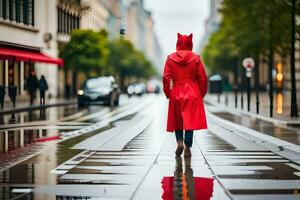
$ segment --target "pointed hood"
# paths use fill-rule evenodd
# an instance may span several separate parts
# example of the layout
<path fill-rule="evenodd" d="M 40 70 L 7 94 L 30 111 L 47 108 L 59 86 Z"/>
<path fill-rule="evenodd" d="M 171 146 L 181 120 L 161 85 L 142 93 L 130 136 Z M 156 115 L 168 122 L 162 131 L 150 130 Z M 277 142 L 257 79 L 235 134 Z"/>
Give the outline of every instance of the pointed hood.
<path fill-rule="evenodd" d="M 193 36 L 192 32 L 189 36 L 183 35 L 182 35 L 179 33 L 177 33 L 177 40 L 176 49 L 179 50 L 185 50 L 192 51 L 193 47 Z"/>
<path fill-rule="evenodd" d="M 169 56 L 170 59 L 179 64 L 185 66 L 185 65 L 190 63 L 196 59 L 197 57 L 193 52 L 192 54 L 193 44 L 193 34 L 188 35 L 182 35 L 179 33 L 178 32 L 177 37 L 178 37 L 176 47 L 177 51 Z"/>

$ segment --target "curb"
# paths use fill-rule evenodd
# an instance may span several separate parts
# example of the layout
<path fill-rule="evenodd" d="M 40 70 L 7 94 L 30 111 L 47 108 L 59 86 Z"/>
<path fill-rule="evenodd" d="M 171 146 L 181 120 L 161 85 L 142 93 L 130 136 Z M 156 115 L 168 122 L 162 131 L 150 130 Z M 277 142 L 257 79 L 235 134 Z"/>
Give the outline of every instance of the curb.
<path fill-rule="evenodd" d="M 298 145 L 285 141 L 281 139 L 270 136 L 263 133 L 235 123 L 217 116 L 208 110 L 207 115 L 224 126 L 228 128 L 230 127 L 232 129 L 231 131 L 240 136 L 246 139 L 250 140 L 255 144 L 262 146 L 271 151 L 282 156 L 283 157 L 296 163 L 300 164 L 300 145 Z"/>
<path fill-rule="evenodd" d="M 76 100 L 72 100 L 70 101 L 61 102 L 57 103 L 47 104 L 43 106 L 37 105 L 25 107 L 14 108 L 6 110 L 0 110 L 0 115 L 9 114 L 11 114 L 21 112 L 33 110 L 38 110 L 38 109 L 54 107 L 58 106 L 73 105 L 77 104 L 77 102 Z"/>
<path fill-rule="evenodd" d="M 218 106 L 226 111 L 236 115 L 240 115 L 242 114 L 247 115 L 250 117 L 255 118 L 268 122 L 272 123 L 275 125 L 292 126 L 300 125 L 300 119 L 296 121 L 287 121 L 273 118 L 267 117 L 257 114 L 236 109 L 237 108 L 229 107 L 225 106 L 225 105 L 214 102 L 208 101 L 209 100 L 204 100 L 205 103 L 210 104 L 214 106 Z"/>

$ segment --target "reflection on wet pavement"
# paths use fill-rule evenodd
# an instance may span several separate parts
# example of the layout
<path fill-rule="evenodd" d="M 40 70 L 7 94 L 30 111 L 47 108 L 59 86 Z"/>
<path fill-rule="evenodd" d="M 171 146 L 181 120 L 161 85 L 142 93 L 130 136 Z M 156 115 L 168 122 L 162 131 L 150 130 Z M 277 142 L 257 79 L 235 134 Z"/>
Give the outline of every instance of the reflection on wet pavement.
<path fill-rule="evenodd" d="M 184 158 L 185 170 L 183 174 L 182 157 L 176 157 L 176 165 L 173 177 L 164 177 L 162 180 L 162 184 L 163 192 L 162 199 L 164 200 L 185 199 L 208 200 L 212 197 L 213 189 L 213 184 L 214 180 L 213 178 L 199 177 L 193 177 L 193 170 L 191 167 L 191 158 L 187 157 Z"/>
<path fill-rule="evenodd" d="M 62 133 L 83 128 L 91 124 L 92 123 L 85 123 L 81 122 L 69 121 L 67 120 L 73 120 L 80 117 L 84 114 L 89 114 L 90 115 L 98 111 L 103 109 L 103 107 L 99 107 L 91 106 L 91 111 L 87 112 L 87 108 L 77 113 L 77 107 L 71 106 L 64 107 L 52 107 L 47 110 L 47 115 L 49 120 L 32 122 L 33 123 L 26 123 L 27 119 L 26 112 L 17 113 L 16 116 L 20 117 L 14 121 L 9 120 L 10 123 L 13 122 L 13 124 L 0 125 L 0 141 L 0 170 L 12 165 L 12 163 L 21 161 L 26 158 L 33 156 L 47 147 L 49 145 L 39 144 L 42 142 L 48 142 L 59 139 Z M 34 111 L 29 111 L 29 116 L 33 114 L 37 117 L 39 111 L 38 110 Z M 1 115 L 2 119 L 6 117 L 10 118 L 10 115 L 5 116 Z M 126 101 L 121 101 L 120 104 L 125 105 Z M 25 123 L 16 123 L 19 121 Z M 67 116 L 61 118 L 59 116 Z M 35 118 L 39 120 L 41 119 Z"/>
<path fill-rule="evenodd" d="M 15 197 L 17 193 L 12 192 L 13 189 L 21 189 L 19 188 L 33 189 L 37 185 L 57 185 L 57 175 L 53 173 L 50 173 L 50 171 L 67 160 L 83 151 L 70 148 L 80 141 L 90 137 L 98 133 L 94 132 L 84 135 L 62 142 L 58 144 L 53 142 L 42 143 L 38 143 L 24 147 L 26 149 L 19 149 L 16 151 L 11 152 L 11 154 L 4 154 L 5 156 L 10 158 L 18 152 L 30 155 L 30 157 L 24 157 L 27 155 L 15 155 L 16 158 L 23 160 L 26 158 L 26 160 L 16 165 L 4 170 L 0 170 L 0 183 L 3 187 L 0 187 L 0 199 L 9 199 Z M 23 192 L 19 193 L 27 197 L 17 198 L 16 199 L 34 199 L 38 200 L 43 199 L 54 199 L 53 195 L 43 194 L 34 194 L 30 191 L 27 195 Z M 36 156 L 34 156 L 34 153 L 38 152 L 42 149 L 47 150 L 40 153 Z M 16 160 L 11 160 L 12 163 L 19 162 Z M 105 128 L 100 131 L 106 130 Z"/>
<path fill-rule="evenodd" d="M 50 108 L 34 110 L 23 112 L 16 113 L 12 115 L 13 114 L 9 114 L 1 115 L 0 121 L 0 125 L 3 125 L 11 123 L 10 122 L 13 118 L 15 119 L 14 123 L 22 123 L 35 121 L 39 121 L 55 119 L 57 120 L 64 117 L 71 115 L 78 112 L 77 106 L 73 105 L 72 105 L 67 106 L 51 107 Z"/>
<path fill-rule="evenodd" d="M 25 133 L 25 128 L 22 133 L 3 131 L 3 139 L 7 142 L 4 149 L 12 149 L 3 155 L 15 154 L 20 149 L 37 147 L 45 150 L 35 156 L 24 158 L 14 165 L 7 169 L 0 170 L 0 199 L 32 199 L 36 200 L 73 199 L 132 199 L 136 200 L 173 199 L 227 200 L 232 199 L 236 200 L 255 199 L 295 199 L 299 198 L 300 181 L 299 176 L 300 166 L 268 150 L 247 150 L 239 149 L 231 143 L 225 141 L 210 131 L 197 131 L 194 135 L 195 140 L 192 149 L 192 159 L 185 159 L 175 158 L 174 153 L 176 143 L 174 135 L 165 133 L 165 120 L 166 106 L 158 96 L 157 101 L 151 100 L 151 106 L 135 114 L 126 115 L 108 124 L 105 128 L 88 132 L 84 134 L 62 141 L 50 140 L 46 142 L 33 142 L 41 138 L 50 138 L 59 134 L 59 132 L 50 132 L 50 128 L 39 131 L 32 129 Z M 108 150 L 97 148 L 88 149 L 86 145 L 81 145 L 81 149 L 74 149 L 76 145 L 93 138 L 102 138 L 96 136 L 110 132 L 114 139 L 132 137 L 123 149 Z M 149 126 L 144 127 L 140 134 L 136 136 L 126 125 L 136 121 L 129 121 L 137 119 L 136 126 L 150 115 L 154 115 L 153 120 Z M 74 115 L 69 118 L 77 119 L 90 114 L 86 113 L 82 115 Z M 67 121 L 61 123 L 72 124 L 83 123 L 65 120 Z M 217 130 L 222 133 L 225 129 L 220 126 Z M 18 148 L 20 144 L 24 144 L 24 148 Z M 119 131 L 121 126 L 125 131 Z M 122 111 L 115 109 L 116 113 Z M 104 143 L 109 146 L 109 142 Z M 23 133 L 24 137 L 20 137 Z M 123 145 L 122 141 L 119 145 Z"/>
<path fill-rule="evenodd" d="M 277 199 L 295 199 L 299 198 L 299 192 L 297 192 L 300 188 L 300 178 L 295 174 L 300 170 L 300 166 L 292 162 L 281 157 L 270 151 L 265 150 L 261 151 L 243 151 L 238 149 L 217 137 L 213 133 L 209 132 L 208 133 L 196 135 L 196 139 L 207 162 L 217 179 L 220 181 L 224 188 L 230 192 L 230 196 L 234 199 Z M 275 195 L 280 193 L 282 196 L 279 198 Z"/>
<path fill-rule="evenodd" d="M 300 145 L 300 130 L 298 130 L 294 128 L 274 126 L 272 123 L 264 121 L 257 119 L 252 119 L 248 116 L 244 115 L 243 116 L 239 116 L 226 112 L 215 112 L 213 114 L 237 124 L 250 128 L 274 137 L 296 144 Z"/>
<path fill-rule="evenodd" d="M 1 183 L 5 185 L 2 188 L 3 199 L 6 199 L 14 197 L 17 199 L 25 197 L 31 199 L 53 199 L 53 194 L 39 194 L 35 193 L 33 196 L 31 192 L 27 194 L 17 188 L 24 187 L 28 189 L 28 190 L 34 188 L 32 184 L 37 185 L 57 185 L 57 175 L 49 172 L 64 162 L 83 150 L 69 149 L 73 146 L 81 141 L 107 129 L 108 128 L 113 128 L 109 125 L 102 129 L 90 132 L 83 135 L 72 138 L 59 143 L 51 140 L 55 138 L 59 135 L 61 131 L 68 131 L 68 124 L 70 124 L 73 129 L 80 128 L 78 125 L 87 123 L 76 122 L 60 122 L 56 124 L 62 127 L 54 127 L 53 125 L 41 126 L 35 126 L 33 129 L 29 127 L 11 128 L 0 132 L 1 139 L 4 143 L 4 146 L 0 145 L 2 152 L 1 173 Z M 65 117 L 66 121 L 75 119 L 83 116 L 81 115 L 73 114 L 73 115 Z M 24 169 L 22 175 L 14 172 L 21 170 L 20 169 Z M 63 199 L 63 195 L 58 194 L 56 198 Z M 33 173 L 35 174 L 34 178 L 29 179 Z M 44 181 L 43 181 L 37 177 L 43 176 Z M 124 106 L 119 107 L 125 111 Z M 11 184 L 15 185 L 14 186 L 12 191 Z M 118 110 L 116 107 L 112 110 Z M 92 112 L 84 114 L 93 114 Z M 23 160 L 28 160 L 24 162 L 20 162 Z M 126 109 L 130 109 L 128 105 Z M 18 165 L 11 167 L 14 164 Z M 35 156 L 37 152 L 39 155 Z M 10 167 L 9 170 L 5 168 Z"/>

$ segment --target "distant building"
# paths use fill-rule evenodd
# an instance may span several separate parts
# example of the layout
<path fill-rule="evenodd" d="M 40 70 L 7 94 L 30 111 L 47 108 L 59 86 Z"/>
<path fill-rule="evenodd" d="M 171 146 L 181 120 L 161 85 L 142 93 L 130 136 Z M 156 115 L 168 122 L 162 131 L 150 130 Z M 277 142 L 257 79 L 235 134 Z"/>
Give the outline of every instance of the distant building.
<path fill-rule="evenodd" d="M 221 13 L 218 11 L 222 8 L 222 4 L 223 0 L 211 0 L 210 7 L 210 14 L 208 18 L 205 23 L 205 33 L 200 44 L 200 48 L 199 46 L 200 52 L 206 46 L 212 33 L 218 30 L 221 20 Z"/>
<path fill-rule="evenodd" d="M 108 0 L 110 1 L 105 0 L 101 0 L 104 4 L 109 14 L 107 20 L 107 24 L 106 28 L 109 33 L 110 40 L 111 39 L 115 39 L 120 37 L 120 29 L 123 28 L 124 28 L 126 19 L 126 10 L 125 5 L 124 5 L 122 0 Z"/>
<path fill-rule="evenodd" d="M 104 1 L 100 0 L 82 0 L 81 4 L 86 8 L 84 12 L 82 12 L 81 24 L 81 28 L 84 29 L 90 29 L 96 31 L 107 28 L 107 23 L 109 16 L 109 12 L 106 7 Z"/>
<path fill-rule="evenodd" d="M 143 0 L 128 0 L 124 2 L 127 7 L 127 11 L 126 20 L 127 24 L 126 29 L 126 38 L 130 40 L 134 44 L 136 48 L 145 53 L 146 56 L 152 63 L 156 68 L 158 72 L 161 72 L 162 68 L 163 57 L 161 47 L 156 37 L 154 30 L 154 23 L 151 12 L 147 11 L 144 7 L 144 3 Z"/>

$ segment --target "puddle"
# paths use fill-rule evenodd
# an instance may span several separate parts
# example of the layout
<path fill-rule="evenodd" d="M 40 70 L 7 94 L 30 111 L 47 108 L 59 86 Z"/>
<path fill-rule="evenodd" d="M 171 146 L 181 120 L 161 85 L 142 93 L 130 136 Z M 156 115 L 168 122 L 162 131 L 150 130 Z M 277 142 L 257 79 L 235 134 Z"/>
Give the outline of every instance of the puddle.
<path fill-rule="evenodd" d="M 50 120 L 57 120 L 63 117 L 65 117 L 74 114 L 78 112 L 77 105 L 69 105 L 69 106 L 49 107 L 49 108 L 33 110 L 30 111 L 20 112 L 13 114 L 8 114 L 0 115 L 0 125 L 12 124 L 16 124 L 28 122 Z"/>
<path fill-rule="evenodd" d="M 174 173 L 174 176 L 168 177 L 164 177 L 161 182 L 163 191 L 162 199 L 164 200 L 191 199 L 208 200 L 212 197 L 213 191 L 213 185 L 214 179 L 205 177 L 194 177 L 193 172 L 193 168 L 192 170 L 190 163 L 192 158 L 185 158 L 185 170 L 183 170 L 182 161 L 182 157 L 176 157 L 176 165 Z"/>

